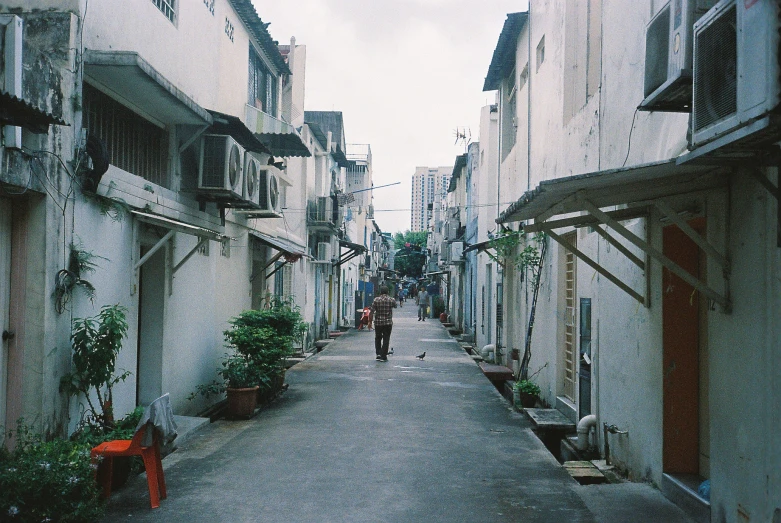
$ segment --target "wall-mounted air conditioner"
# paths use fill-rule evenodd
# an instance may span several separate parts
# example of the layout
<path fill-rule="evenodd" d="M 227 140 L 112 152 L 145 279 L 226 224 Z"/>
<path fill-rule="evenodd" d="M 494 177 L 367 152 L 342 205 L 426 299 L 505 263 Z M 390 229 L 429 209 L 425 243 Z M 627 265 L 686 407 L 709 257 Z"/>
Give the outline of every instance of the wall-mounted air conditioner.
<path fill-rule="evenodd" d="M 722 0 L 694 25 L 694 85 L 691 127 L 692 134 L 691 145 L 695 148 L 721 137 L 721 146 L 745 137 L 756 129 L 768 129 L 768 124 L 758 128 L 756 124 L 779 106 L 779 5 L 777 1 L 765 0 Z"/>
<path fill-rule="evenodd" d="M 318 222 L 324 222 L 333 223 L 333 202 L 331 196 L 321 196 L 316 198 L 316 203 L 314 211 L 313 221 Z"/>
<path fill-rule="evenodd" d="M 450 251 L 448 242 L 444 239 L 441 243 L 439 250 L 439 257 L 441 261 L 450 262 Z"/>
<path fill-rule="evenodd" d="M 462 261 L 464 246 L 464 242 L 453 242 L 448 246 L 450 247 L 449 254 L 449 259 L 451 263 L 461 262 Z"/>
<path fill-rule="evenodd" d="M 243 199 L 253 207 L 258 207 L 260 200 L 260 161 L 251 152 L 245 152 L 243 175 Z"/>
<path fill-rule="evenodd" d="M 221 199 L 238 200 L 243 199 L 243 173 L 244 149 L 229 135 L 204 135 L 199 166 L 199 175 L 198 188 L 200 193 L 206 193 Z"/>
<path fill-rule="evenodd" d="M 332 246 L 330 242 L 319 242 L 317 245 L 316 257 L 316 261 L 320 262 L 324 262 L 331 263 L 332 259 Z"/>
<path fill-rule="evenodd" d="M 670 0 L 652 19 L 646 27 L 646 42 L 644 88 L 644 99 L 639 106 L 639 110 L 678 112 L 690 112 L 692 103 L 692 60 L 693 24 L 715 4 L 717 0 Z"/>
<path fill-rule="evenodd" d="M 259 212 L 257 214 L 268 217 L 281 217 L 281 202 L 279 184 L 278 179 L 271 169 L 266 168 L 262 165 L 259 169 L 259 198 L 258 202 Z"/>
<path fill-rule="evenodd" d="M 450 217 L 446 223 L 445 228 L 444 234 L 446 239 L 451 241 L 457 239 L 458 235 L 458 231 L 460 227 L 460 221 L 454 217 Z"/>

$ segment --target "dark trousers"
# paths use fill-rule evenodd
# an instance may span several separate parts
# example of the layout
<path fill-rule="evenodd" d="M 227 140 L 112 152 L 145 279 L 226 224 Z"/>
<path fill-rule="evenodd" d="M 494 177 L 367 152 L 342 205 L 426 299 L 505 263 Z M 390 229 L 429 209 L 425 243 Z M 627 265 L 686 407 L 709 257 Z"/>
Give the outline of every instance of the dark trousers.
<path fill-rule="evenodd" d="M 375 325 L 375 350 L 377 356 L 387 357 L 389 349 L 389 342 L 393 325 L 387 325 L 379 326 Z"/>

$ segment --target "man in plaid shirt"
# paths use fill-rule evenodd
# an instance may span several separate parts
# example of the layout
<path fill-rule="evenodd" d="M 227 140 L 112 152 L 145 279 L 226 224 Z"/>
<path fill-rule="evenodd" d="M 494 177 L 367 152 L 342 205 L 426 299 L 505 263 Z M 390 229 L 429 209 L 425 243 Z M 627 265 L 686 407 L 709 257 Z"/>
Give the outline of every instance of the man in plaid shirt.
<path fill-rule="evenodd" d="M 370 323 L 373 321 L 375 329 L 375 351 L 377 360 L 387 362 L 387 356 L 389 348 L 389 343 L 393 322 L 392 317 L 393 313 L 392 309 L 397 307 L 396 300 L 388 295 L 389 289 L 384 285 L 380 287 L 380 295 L 374 299 L 371 308 L 372 311 Z"/>

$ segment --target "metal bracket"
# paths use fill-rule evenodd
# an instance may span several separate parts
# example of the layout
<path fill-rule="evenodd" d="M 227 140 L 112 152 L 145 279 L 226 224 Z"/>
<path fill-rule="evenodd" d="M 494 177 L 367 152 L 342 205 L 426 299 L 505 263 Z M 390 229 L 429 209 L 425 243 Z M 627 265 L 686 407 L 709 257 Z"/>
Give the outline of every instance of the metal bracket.
<path fill-rule="evenodd" d="M 776 198 L 777 204 L 777 246 L 781 249 L 781 188 L 771 182 L 760 170 L 751 167 L 748 171 L 761 185 L 767 189 L 770 194 Z M 776 171 L 779 178 L 779 183 L 781 183 L 781 166 L 776 166 Z"/>

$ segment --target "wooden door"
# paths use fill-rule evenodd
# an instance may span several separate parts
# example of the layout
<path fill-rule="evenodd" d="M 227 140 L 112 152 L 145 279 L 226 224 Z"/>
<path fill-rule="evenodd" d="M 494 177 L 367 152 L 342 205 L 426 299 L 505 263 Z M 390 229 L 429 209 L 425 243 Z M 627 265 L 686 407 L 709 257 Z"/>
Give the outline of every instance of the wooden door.
<path fill-rule="evenodd" d="M 665 473 L 699 474 L 699 347 L 700 297 L 693 287 L 667 269 L 663 269 L 663 467 Z M 676 226 L 667 226 L 663 232 L 663 249 L 666 256 L 696 277 L 700 277 L 700 255 L 697 245 Z M 704 234 L 705 221 L 701 219 L 690 223 L 698 233 Z"/>

